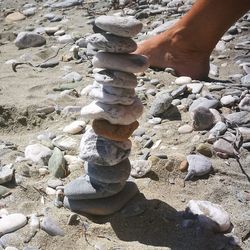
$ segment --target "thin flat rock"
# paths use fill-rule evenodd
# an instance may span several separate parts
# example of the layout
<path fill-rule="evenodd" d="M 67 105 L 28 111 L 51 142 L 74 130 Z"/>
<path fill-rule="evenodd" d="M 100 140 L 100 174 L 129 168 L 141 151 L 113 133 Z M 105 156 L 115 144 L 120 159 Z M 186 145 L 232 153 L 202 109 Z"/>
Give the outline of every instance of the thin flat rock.
<path fill-rule="evenodd" d="M 144 72 L 149 66 L 149 62 L 147 57 L 142 55 L 128 54 L 117 54 L 105 52 L 98 52 L 93 58 L 92 63 L 95 68 L 104 68 L 112 70 L 118 70 L 131 73 L 135 73 Z"/>
<path fill-rule="evenodd" d="M 109 215 L 114 213 L 118 211 L 123 207 L 125 206 L 125 204 L 139 192 L 138 188 L 135 183 L 131 182 L 126 182 L 126 184 L 123 190 L 117 194 L 110 197 L 105 198 L 101 199 L 83 200 L 71 200 L 66 197 L 64 199 L 64 207 L 69 209 L 75 212 L 96 215 Z"/>
<path fill-rule="evenodd" d="M 127 89 L 131 89 L 135 88 L 137 84 L 137 80 L 135 75 L 131 73 L 121 71 L 113 70 L 106 70 L 106 69 L 95 73 L 94 76 L 95 79 L 98 83 L 109 86 L 118 87 Z"/>
<path fill-rule="evenodd" d="M 106 16 L 102 15 L 95 19 L 95 25 L 101 29 L 115 35 L 123 37 L 133 37 L 137 35 L 142 29 L 143 25 L 139 20 L 137 20 L 133 17 L 126 17 L 110 16 Z"/>
<path fill-rule="evenodd" d="M 91 44 L 94 47 L 99 50 L 106 51 L 104 52 L 121 53 L 130 53 L 136 50 L 137 46 L 137 45 L 132 39 L 103 33 L 104 34 L 98 33 L 90 35 L 86 38 L 86 42 Z"/>
<path fill-rule="evenodd" d="M 103 183 L 99 182 L 92 178 L 86 175 L 87 176 L 81 176 L 67 184 L 64 189 L 64 193 L 69 199 L 73 200 L 92 199 L 96 199 L 108 197 L 114 195 L 119 192 L 121 191 L 124 186 L 125 182 L 121 183 Z"/>
<path fill-rule="evenodd" d="M 107 120 L 112 124 L 128 125 L 134 122 L 142 115 L 143 111 L 143 106 L 141 102 L 138 98 L 135 98 L 135 100 L 132 105 L 124 105 L 116 104 L 114 105 L 106 104 L 96 101 L 94 101 L 88 105 L 82 108 L 81 113 L 82 117 L 88 119 L 103 119 Z"/>
<path fill-rule="evenodd" d="M 85 169 L 86 174 L 87 174 L 92 178 L 96 179 L 98 181 L 105 183 L 118 183 L 123 182 L 127 180 L 130 174 L 131 167 L 130 162 L 127 158 L 125 160 L 113 166 L 102 166 L 89 163 L 86 164 Z"/>

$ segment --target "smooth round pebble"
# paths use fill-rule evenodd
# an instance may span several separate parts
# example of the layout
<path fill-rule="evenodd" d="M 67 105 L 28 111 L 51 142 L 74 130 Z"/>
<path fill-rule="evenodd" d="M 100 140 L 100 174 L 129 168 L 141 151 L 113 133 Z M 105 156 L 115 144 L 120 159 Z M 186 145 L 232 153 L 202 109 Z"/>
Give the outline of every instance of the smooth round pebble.
<path fill-rule="evenodd" d="M 193 131 L 193 127 L 188 124 L 186 124 L 178 128 L 178 132 L 181 134 L 185 134 L 190 133 Z"/>
<path fill-rule="evenodd" d="M 185 76 L 181 76 L 175 79 L 175 84 L 180 85 L 188 84 L 191 83 L 192 79 L 191 77 Z"/>
<path fill-rule="evenodd" d="M 86 125 L 87 124 L 83 121 L 75 121 L 70 124 L 64 127 L 63 132 L 71 134 L 77 134 L 81 132 L 85 129 Z"/>

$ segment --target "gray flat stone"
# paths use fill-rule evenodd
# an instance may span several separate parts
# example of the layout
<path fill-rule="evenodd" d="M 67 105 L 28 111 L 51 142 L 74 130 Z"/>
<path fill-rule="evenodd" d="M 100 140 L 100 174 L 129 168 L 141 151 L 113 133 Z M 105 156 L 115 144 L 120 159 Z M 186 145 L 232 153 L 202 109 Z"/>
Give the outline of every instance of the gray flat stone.
<path fill-rule="evenodd" d="M 82 176 L 72 181 L 65 186 L 64 191 L 64 195 L 68 197 L 68 198 L 72 200 L 93 199 L 97 199 L 111 196 L 119 192 L 124 188 L 125 182 L 121 183 L 102 183 L 86 175 L 87 176 Z"/>
<path fill-rule="evenodd" d="M 137 84 L 136 76 L 134 74 L 126 72 L 113 70 L 103 70 L 94 74 L 94 77 L 97 82 L 104 85 L 117 87 L 124 88 L 129 88 L 127 89 L 135 88 Z"/>
<path fill-rule="evenodd" d="M 1 184 L 11 181 L 13 176 L 14 172 L 13 164 L 10 164 L 0 167 L 0 184 Z"/>
<path fill-rule="evenodd" d="M 123 53 L 130 53 L 136 50 L 137 46 L 137 45 L 132 39 L 124 37 L 121 37 L 109 34 L 102 33 L 98 33 L 91 35 L 86 38 L 86 41 L 96 48 L 96 49 L 106 51 L 104 52 Z"/>
<path fill-rule="evenodd" d="M 60 1 L 56 3 L 51 4 L 50 7 L 54 9 L 61 8 L 68 8 L 73 6 L 80 5 L 83 3 L 83 0 L 64 0 Z"/>
<path fill-rule="evenodd" d="M 215 99 L 209 99 L 202 97 L 199 98 L 192 103 L 189 109 L 190 112 L 194 111 L 195 109 L 199 107 L 203 107 L 208 109 L 211 108 L 215 108 L 219 105 L 219 101 Z"/>
<path fill-rule="evenodd" d="M 232 124 L 236 126 L 250 127 L 250 112 L 246 111 L 241 111 L 239 112 L 234 113 L 230 114 L 229 114 L 225 116 L 226 120 L 227 120 Z"/>
<path fill-rule="evenodd" d="M 99 16 L 95 21 L 95 25 L 103 30 L 111 33 L 118 36 L 125 37 L 133 37 L 139 33 L 142 29 L 143 25 L 139 20 L 137 20 L 133 17 L 126 17 L 110 16 L 106 16 L 102 15 L 104 16 Z"/>
<path fill-rule="evenodd" d="M 95 99 L 102 103 L 109 104 L 113 104 L 132 105 L 135 100 L 135 91 L 132 89 L 126 89 L 118 88 L 110 86 L 105 86 L 98 84 L 93 84 L 93 86 L 89 94 L 89 96 L 90 96 Z"/>
<path fill-rule="evenodd" d="M 15 45 L 20 49 L 22 49 L 32 47 L 38 47 L 43 45 L 46 44 L 46 40 L 42 35 L 32 32 L 20 32 L 17 37 L 15 41 Z"/>
<path fill-rule="evenodd" d="M 126 184 L 123 190 L 117 194 L 113 196 L 105 198 L 100 199 L 88 200 L 71 200 L 66 197 L 64 199 L 64 207 L 76 212 L 80 213 L 84 213 L 96 215 L 107 215 L 112 214 L 118 211 L 132 198 L 137 194 L 139 190 L 138 189 L 135 183 L 131 182 L 126 182 Z"/>
<path fill-rule="evenodd" d="M 92 63 L 95 68 L 104 68 L 114 70 L 118 70 L 131 73 L 135 73 L 144 72 L 149 66 L 149 62 L 147 57 L 142 55 L 128 54 L 117 54 L 105 52 L 98 52 L 93 58 Z"/>
<path fill-rule="evenodd" d="M 102 137 L 95 134 L 91 128 L 90 130 L 86 131 L 82 138 L 80 145 L 80 157 L 81 159 L 94 164 L 105 166 L 111 166 L 115 165 L 124 160 L 129 156 L 131 149 L 131 141 L 129 140 L 122 142 L 113 141 Z"/>
<path fill-rule="evenodd" d="M 141 102 L 138 98 L 135 98 L 135 100 L 132 105 L 108 104 L 103 103 L 96 101 L 94 101 L 81 109 L 81 114 L 83 118 L 90 119 L 103 119 L 107 120 L 111 123 L 113 124 L 128 125 L 136 121 L 142 114 L 143 110 L 143 106 Z"/>
<path fill-rule="evenodd" d="M 131 167 L 129 159 L 126 159 L 121 162 L 113 166 L 102 166 L 89 163 L 85 165 L 85 171 L 90 177 L 95 179 L 98 181 L 105 183 L 116 183 L 123 182 L 127 180 L 130 174 Z"/>

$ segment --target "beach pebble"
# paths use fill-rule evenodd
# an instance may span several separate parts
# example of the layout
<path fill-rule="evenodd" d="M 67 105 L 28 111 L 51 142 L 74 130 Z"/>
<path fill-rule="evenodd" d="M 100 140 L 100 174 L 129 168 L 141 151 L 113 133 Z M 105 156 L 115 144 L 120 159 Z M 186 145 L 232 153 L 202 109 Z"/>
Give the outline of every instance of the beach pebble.
<path fill-rule="evenodd" d="M 193 131 L 193 127 L 188 124 L 186 124 L 178 128 L 178 132 L 181 134 L 185 134 L 190 133 Z"/>
<path fill-rule="evenodd" d="M 192 79 L 190 77 L 186 76 L 181 76 L 177 78 L 176 78 L 174 83 L 178 85 L 182 85 L 191 83 Z"/>
<path fill-rule="evenodd" d="M 7 15 L 5 19 L 7 22 L 14 22 L 24 20 L 26 18 L 25 15 L 21 14 L 23 13 L 18 12 L 14 12 L 12 13 Z"/>
<path fill-rule="evenodd" d="M 97 86 L 93 86 L 89 93 L 89 96 L 102 103 L 109 104 L 113 104 L 132 105 L 135 100 L 135 93 L 133 89 L 126 89 L 118 88 L 110 86 L 106 86 L 100 85 L 98 84 Z"/>
<path fill-rule="evenodd" d="M 186 87 L 190 88 L 193 94 L 196 94 L 200 93 L 204 85 L 201 83 L 190 83 L 186 85 L 188 86 Z"/>
<path fill-rule="evenodd" d="M 104 16 L 100 16 L 95 19 L 95 25 L 103 30 L 111 33 L 112 34 L 123 37 L 133 37 L 137 35 L 142 29 L 143 24 L 138 20 L 137 20 L 133 17 L 130 16 L 126 17 L 110 16 L 106 16 L 102 15 Z"/>
<path fill-rule="evenodd" d="M 189 211 L 195 215 L 198 215 L 198 219 L 201 224 L 205 227 L 216 232 L 225 232 L 229 230 L 231 226 L 230 218 L 228 213 L 219 205 L 212 203 L 208 201 L 190 200 L 187 206 L 188 206 Z"/>
<path fill-rule="evenodd" d="M 212 169 L 212 164 L 210 160 L 206 157 L 202 155 L 189 155 L 187 156 L 188 166 L 188 173 L 185 178 L 185 181 L 188 180 L 192 179 L 195 176 L 201 176 L 209 173 Z"/>
<path fill-rule="evenodd" d="M 215 120 L 213 115 L 209 109 L 202 107 L 198 107 L 191 113 L 193 121 L 193 128 L 196 130 L 203 130 L 210 129 L 214 124 Z"/>
<path fill-rule="evenodd" d="M 131 170 L 131 176 L 138 178 L 145 176 L 151 169 L 152 164 L 151 163 L 150 161 L 144 160 L 136 160 L 131 162 L 132 169 Z"/>
<path fill-rule="evenodd" d="M 238 155 L 238 152 L 237 152 L 232 144 L 233 143 L 227 142 L 229 141 L 222 139 L 218 139 L 213 145 L 213 149 L 217 154 L 219 156 L 223 158 L 234 157 Z"/>
<path fill-rule="evenodd" d="M 154 116 L 158 116 L 161 115 L 167 111 L 171 105 L 173 99 L 171 95 L 167 91 L 163 91 L 158 93 L 157 93 L 153 102 L 150 109 L 149 113 Z"/>
<path fill-rule="evenodd" d="M 60 30 L 60 27 L 58 26 L 51 26 L 49 27 L 45 27 L 44 29 L 46 33 L 46 34 L 51 35 L 52 35 L 59 30 Z"/>
<path fill-rule="evenodd" d="M 86 38 L 86 42 L 89 43 L 97 49 L 100 50 L 107 52 L 118 53 L 130 53 L 136 50 L 137 46 L 137 45 L 132 39 L 123 37 L 119 37 L 114 35 L 108 34 L 107 34 L 96 33 L 91 35 Z"/>
<path fill-rule="evenodd" d="M 45 216 L 42 220 L 41 225 L 41 229 L 47 233 L 52 236 L 64 236 L 64 232 L 63 231 L 57 224 L 53 219 L 48 216 Z"/>
<path fill-rule="evenodd" d="M 76 139 L 72 137 L 65 135 L 60 135 L 58 136 L 52 140 L 53 145 L 64 151 L 65 150 L 76 150 L 78 147 L 79 141 Z"/>
<path fill-rule="evenodd" d="M 12 214 L 6 215 L 1 218 L 0 219 L 0 236 L 1 236 L 8 233 L 15 231 L 21 228 L 27 224 L 27 220 L 26 216 L 20 213 L 14 213 Z"/>
<path fill-rule="evenodd" d="M 102 183 L 86 175 L 87 176 L 82 176 L 77 178 L 66 185 L 64 189 L 64 195 L 68 197 L 69 199 L 73 200 L 92 199 L 96 199 L 108 197 L 113 195 L 121 191 L 124 186 L 124 182 L 120 183 Z"/>
<path fill-rule="evenodd" d="M 94 76 L 95 80 L 99 83 L 104 85 L 129 89 L 135 88 L 137 84 L 137 80 L 135 75 L 131 73 L 121 71 L 111 70 L 102 70 L 100 71 L 95 73 Z"/>
<path fill-rule="evenodd" d="M 0 184 L 3 184 L 12 180 L 14 172 L 13 164 L 10 164 L 2 166 L 0 168 Z"/>
<path fill-rule="evenodd" d="M 68 199 L 65 195 L 64 202 L 64 206 L 69 209 L 76 212 L 86 213 L 96 215 L 109 215 L 114 213 L 121 209 L 128 201 L 138 193 L 138 189 L 135 183 L 131 182 L 126 182 L 126 184 L 122 190 L 122 191 L 117 194 L 110 197 L 106 197 L 105 199 L 100 199 L 78 200 L 74 200 Z"/>
<path fill-rule="evenodd" d="M 97 135 L 99 135 L 105 138 L 116 141 L 125 141 L 131 136 L 135 129 L 137 129 L 139 125 L 140 124 L 136 121 L 128 125 L 118 125 L 120 124 L 115 125 L 110 123 L 106 120 L 94 120 L 92 124 L 93 129 Z"/>
<path fill-rule="evenodd" d="M 49 160 L 48 165 L 48 167 L 50 174 L 57 178 L 64 178 L 67 174 L 66 162 L 63 154 L 59 148 L 55 147 L 53 151 L 53 153 Z"/>
<path fill-rule="evenodd" d="M 111 70 L 118 70 L 131 73 L 135 73 L 144 72 L 149 66 L 149 62 L 146 56 L 141 55 L 129 54 L 117 54 L 105 52 L 98 52 L 94 57 L 92 61 L 93 67 L 98 68 L 105 68 Z"/>
<path fill-rule="evenodd" d="M 86 174 L 87 174 L 92 178 L 98 181 L 98 182 L 107 183 L 124 183 L 125 180 L 127 180 L 130 174 L 131 167 L 130 162 L 127 158 L 119 163 L 113 166 L 102 166 L 89 163 L 86 164 L 85 169 Z"/>
<path fill-rule="evenodd" d="M 190 104 L 189 111 L 191 112 L 200 107 L 203 107 L 208 109 L 212 108 L 216 108 L 219 104 L 219 101 L 215 99 L 208 99 L 204 97 L 199 97 L 196 101 L 195 99 L 191 105 Z"/>
<path fill-rule="evenodd" d="M 71 134 L 77 134 L 83 132 L 86 126 L 86 123 L 83 121 L 75 121 L 70 124 L 64 127 L 63 132 Z"/>
<path fill-rule="evenodd" d="M 179 170 L 182 172 L 186 172 L 188 168 L 188 161 L 187 160 L 183 160 L 180 164 L 179 166 Z"/>
<path fill-rule="evenodd" d="M 223 96 L 220 100 L 221 104 L 225 106 L 232 106 L 235 102 L 237 99 L 231 95 L 225 95 L 227 96 Z"/>
<path fill-rule="evenodd" d="M 129 156 L 131 148 L 131 141 L 127 140 L 122 142 L 120 142 L 109 140 L 100 136 L 96 135 L 92 129 L 86 131 L 81 140 L 80 147 L 80 157 L 81 159 L 94 164 L 101 165 L 105 166 L 106 165 L 110 166 L 115 165 L 127 158 Z"/>
<path fill-rule="evenodd" d="M 20 49 L 23 49 L 31 47 L 38 47 L 43 45 L 46 44 L 46 39 L 41 35 L 36 33 L 30 32 L 20 32 L 17 37 L 15 41 L 15 45 Z"/>
<path fill-rule="evenodd" d="M 49 148 L 37 143 L 37 144 L 28 145 L 25 149 L 25 158 L 30 160 L 36 163 L 40 162 L 41 160 L 45 165 L 47 164 L 49 159 L 52 154 L 52 152 Z"/>
<path fill-rule="evenodd" d="M 239 105 L 240 110 L 245 111 L 246 111 L 250 112 L 250 95 L 245 96 L 240 102 Z"/>
<path fill-rule="evenodd" d="M 82 108 L 81 113 L 82 117 L 88 119 L 103 119 L 107 120 L 111 123 L 113 124 L 128 125 L 136 121 L 142 114 L 143 110 L 143 106 L 140 100 L 136 98 L 133 104 L 131 105 L 121 105 L 117 104 L 113 105 L 106 104 L 95 101 L 86 106 Z"/>
<path fill-rule="evenodd" d="M 225 115 L 226 120 L 228 120 L 232 125 L 237 126 L 250 127 L 250 112 L 246 111 L 239 111 L 241 112 L 236 112 L 231 114 Z"/>

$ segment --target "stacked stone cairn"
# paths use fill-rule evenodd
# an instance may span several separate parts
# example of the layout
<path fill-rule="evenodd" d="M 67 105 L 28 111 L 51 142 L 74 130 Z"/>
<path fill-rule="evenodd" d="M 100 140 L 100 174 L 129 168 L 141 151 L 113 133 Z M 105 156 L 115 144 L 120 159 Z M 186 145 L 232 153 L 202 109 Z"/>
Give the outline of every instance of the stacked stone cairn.
<path fill-rule="evenodd" d="M 135 88 L 137 84 L 135 73 L 143 72 L 148 68 L 149 64 L 145 56 L 130 54 L 136 50 L 137 45 L 131 38 L 138 34 L 142 28 L 142 23 L 133 17 L 101 16 L 95 20 L 95 25 L 99 33 L 95 33 L 87 38 L 87 42 L 98 50 L 92 61 L 94 68 L 94 76 L 95 80 L 89 94 L 95 101 L 82 108 L 81 115 L 85 118 L 93 120 L 92 128 L 86 131 L 82 138 L 80 146 L 80 158 L 87 162 L 85 166 L 85 175 L 74 180 L 65 186 L 64 195 L 65 193 L 64 206 L 76 212 L 97 215 L 106 215 L 111 214 L 121 209 L 138 191 L 136 184 L 132 181 L 128 180 L 130 174 L 131 168 L 130 162 L 128 158 L 131 151 L 131 141 L 128 139 L 139 124 L 137 120 L 142 114 L 143 110 L 143 106 L 139 99 L 135 94 Z"/>

